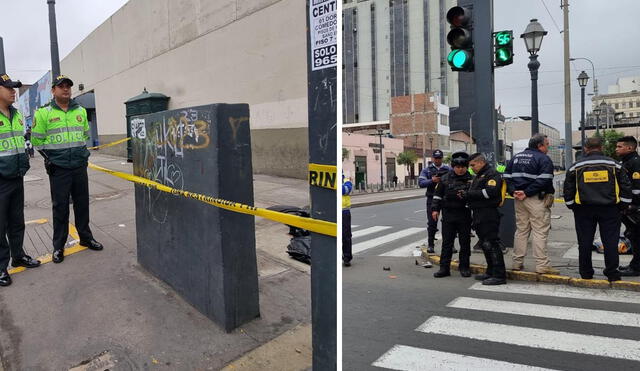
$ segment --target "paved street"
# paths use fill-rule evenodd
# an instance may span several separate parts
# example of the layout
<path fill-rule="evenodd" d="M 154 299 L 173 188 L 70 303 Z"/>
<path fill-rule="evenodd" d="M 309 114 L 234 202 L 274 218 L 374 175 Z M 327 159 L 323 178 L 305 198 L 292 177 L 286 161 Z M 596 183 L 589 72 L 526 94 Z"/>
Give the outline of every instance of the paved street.
<path fill-rule="evenodd" d="M 432 275 L 438 266 L 428 269 L 415 264 L 418 253 L 416 247 L 426 239 L 424 198 L 356 208 L 352 210 L 352 217 L 355 255 L 352 267 L 343 269 L 343 332 L 344 370 L 359 370 L 384 368 L 401 370 L 444 369 L 527 369 L 523 365 L 545 369 L 632 369 L 640 367 L 640 330 L 640 297 L 634 292 L 612 290 L 602 291 L 555 285 L 515 282 L 489 290 L 472 279 L 462 278 L 453 270 L 453 277 L 435 280 Z M 571 254 L 575 247 L 575 233 L 571 228 L 572 219 L 563 206 L 558 204 L 552 211 L 556 216 L 550 249 L 556 264 L 565 264 L 562 274 L 571 274 L 577 262 Z M 594 266 L 602 265 L 601 255 L 594 253 Z M 472 260 L 481 262 L 481 254 L 472 254 Z M 624 255 L 620 261 L 629 260 Z"/>

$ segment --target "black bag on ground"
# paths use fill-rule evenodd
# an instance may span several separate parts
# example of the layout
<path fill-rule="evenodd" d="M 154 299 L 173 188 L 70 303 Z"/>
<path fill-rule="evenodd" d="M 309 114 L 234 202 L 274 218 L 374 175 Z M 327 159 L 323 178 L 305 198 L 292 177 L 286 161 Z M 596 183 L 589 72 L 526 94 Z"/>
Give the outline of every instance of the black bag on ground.
<path fill-rule="evenodd" d="M 307 264 L 311 264 L 311 258 L 310 253 L 311 245 L 311 237 L 307 235 L 308 236 L 297 236 L 292 238 L 287 248 L 287 252 L 291 258 L 302 262 Z"/>

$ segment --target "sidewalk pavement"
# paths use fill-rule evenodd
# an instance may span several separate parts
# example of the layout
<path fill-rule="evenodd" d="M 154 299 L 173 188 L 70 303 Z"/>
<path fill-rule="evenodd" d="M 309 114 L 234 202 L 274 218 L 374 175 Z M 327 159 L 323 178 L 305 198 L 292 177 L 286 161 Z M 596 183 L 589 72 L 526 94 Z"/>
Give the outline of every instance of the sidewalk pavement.
<path fill-rule="evenodd" d="M 556 203 L 552 209 L 551 229 L 548 240 L 548 255 L 553 267 L 560 271 L 560 275 L 541 275 L 535 273 L 535 262 L 530 244 L 525 258 L 523 271 L 511 271 L 512 263 L 512 251 L 510 247 L 504 257 L 506 266 L 508 270 L 508 279 L 563 284 L 574 286 L 596 288 L 610 288 L 640 291 L 640 277 L 623 277 L 623 281 L 609 283 L 602 273 L 604 266 L 604 255 L 593 251 L 592 256 L 593 266 L 595 271 L 594 280 L 581 280 L 578 269 L 578 247 L 572 211 L 568 209 L 562 204 Z M 482 253 L 472 251 L 471 262 L 474 273 L 483 273 L 487 264 Z M 422 256 L 439 265 L 439 255 L 427 253 L 426 249 L 422 249 Z M 620 265 L 627 265 L 631 259 L 632 255 L 620 255 Z M 436 254 L 440 253 L 441 239 L 436 244 Z M 452 265 L 452 269 L 457 269 L 457 259 Z M 477 237 L 472 239 L 472 246 L 476 243 Z M 455 260 L 458 254 L 453 254 Z M 455 246 L 459 249 L 457 241 Z"/>
<path fill-rule="evenodd" d="M 424 198 L 426 203 L 425 193 L 426 189 L 416 188 L 411 189 L 406 189 L 394 191 L 388 191 L 373 193 L 360 193 L 351 196 L 352 208 L 368 206 L 379 204 L 415 199 Z"/>
<path fill-rule="evenodd" d="M 261 317 L 228 334 L 188 304 L 169 287 L 139 266 L 136 259 L 136 242 L 134 188 L 132 183 L 98 171 L 89 170 L 91 213 L 91 227 L 96 239 L 105 245 L 105 250 L 97 252 L 75 247 L 77 251 L 61 264 L 48 263 L 38 268 L 12 273 L 13 285 L 0 290 L 0 370 L 78 370 L 101 369 L 217 370 L 283 334 L 288 341 L 300 344 L 298 353 L 291 347 L 272 347 L 256 353 L 264 357 L 289 359 L 285 369 L 292 370 L 308 369 L 311 365 L 311 338 L 308 329 L 311 319 L 310 281 L 309 266 L 290 259 L 286 253 L 288 226 L 256 217 L 256 233 L 260 294 Z M 25 179 L 25 218 L 28 222 L 24 248 L 33 256 L 42 256 L 51 253 L 51 207 L 49 185 L 40 157 L 31 160 L 32 167 Z M 278 204 L 304 206 L 309 204 L 307 181 L 260 175 L 254 175 L 255 205 L 263 207 Z M 133 167 L 121 158 L 107 156 L 93 151 L 90 161 L 107 168 L 131 173 Z M 257 369 L 263 360 L 259 358 L 244 364 L 244 370 Z M 180 264 L 180 256 L 175 256 L 176 264 Z"/>

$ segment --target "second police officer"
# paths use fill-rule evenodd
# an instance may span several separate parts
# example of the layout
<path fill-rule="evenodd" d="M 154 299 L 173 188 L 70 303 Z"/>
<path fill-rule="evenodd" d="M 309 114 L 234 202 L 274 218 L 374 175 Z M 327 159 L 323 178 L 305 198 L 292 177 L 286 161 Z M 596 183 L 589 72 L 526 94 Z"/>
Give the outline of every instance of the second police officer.
<path fill-rule="evenodd" d="M 432 213 L 433 220 L 437 220 L 440 212 L 442 212 L 442 247 L 439 271 L 433 273 L 436 278 L 450 276 L 450 267 L 455 239 L 457 234 L 460 247 L 459 258 L 459 272 L 464 277 L 470 277 L 470 259 L 471 211 L 467 206 L 464 195 L 469 189 L 472 179 L 468 171 L 468 163 L 469 155 L 464 152 L 457 152 L 452 155 L 451 165 L 453 169 L 441 178 L 440 182 L 436 186 L 433 198 Z"/>
<path fill-rule="evenodd" d="M 603 272 L 610 282 L 620 280 L 618 246 L 621 221 L 620 211 L 627 213 L 631 205 L 632 197 L 630 183 L 625 171 L 620 164 L 602 153 L 602 139 L 598 137 L 592 137 L 587 139 L 584 145 L 585 155 L 568 169 L 564 184 L 564 194 L 565 204 L 574 212 L 575 226 L 579 248 L 579 273 L 583 279 L 592 279 L 594 274 L 592 263 L 593 240 L 595 235 L 596 227 L 599 226 L 601 240 L 604 247 L 605 268 Z"/>
<path fill-rule="evenodd" d="M 52 91 L 53 98 L 50 103 L 40 108 L 35 112 L 32 130 L 32 142 L 45 159 L 45 166 L 49 175 L 53 213 L 53 224 L 54 228 L 53 243 L 54 250 L 52 259 L 54 263 L 61 263 L 64 259 L 64 249 L 68 237 L 69 225 L 69 202 L 72 197 L 76 225 L 81 245 L 93 250 L 102 250 L 103 246 L 93 238 L 89 225 L 89 194 L 87 169 L 89 153 L 86 146 L 86 141 L 89 137 L 89 128 L 86 110 L 71 98 L 72 80 L 66 76 L 62 75 L 56 77 L 53 82 Z"/>
<path fill-rule="evenodd" d="M 626 234 L 631 242 L 633 258 L 628 266 L 620 266 L 620 276 L 640 276 L 640 224 L 640 215 L 638 215 L 638 207 L 640 207 L 640 156 L 637 152 L 637 140 L 632 136 L 626 136 L 617 140 L 616 147 L 616 155 L 623 161 L 623 166 L 626 170 L 631 183 L 632 195 L 632 208 L 622 216 L 622 221 L 625 225 L 626 229 Z"/>
<path fill-rule="evenodd" d="M 478 275 L 474 278 L 482 281 L 482 285 L 500 285 L 506 283 L 506 271 L 503 254 L 499 240 L 499 232 L 500 216 L 498 208 L 503 201 L 503 178 L 488 162 L 484 155 L 480 153 L 470 155 L 469 164 L 475 175 L 468 192 L 460 191 L 462 198 L 466 197 L 469 206 L 472 210 L 472 225 L 476 232 L 479 239 L 483 241 L 481 246 L 487 263 L 486 273 Z"/>
<path fill-rule="evenodd" d="M 428 235 L 427 244 L 429 253 L 434 253 L 435 237 L 437 230 L 437 220 L 433 220 L 432 215 L 432 209 L 433 197 L 437 183 L 440 181 L 442 175 L 446 174 L 450 169 L 448 166 L 443 164 L 443 152 L 437 148 L 432 155 L 434 161 L 421 171 L 419 178 L 419 184 L 420 188 L 426 188 L 426 199 L 427 229 Z"/>

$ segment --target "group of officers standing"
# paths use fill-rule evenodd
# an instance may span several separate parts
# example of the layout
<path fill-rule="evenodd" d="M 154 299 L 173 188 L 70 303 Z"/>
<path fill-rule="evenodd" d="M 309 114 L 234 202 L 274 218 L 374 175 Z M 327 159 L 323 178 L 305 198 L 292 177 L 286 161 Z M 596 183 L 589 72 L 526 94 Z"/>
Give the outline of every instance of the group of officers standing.
<path fill-rule="evenodd" d="M 0 286 L 8 286 L 13 282 L 7 270 L 10 260 L 13 267 L 36 268 L 41 262 L 27 255 L 23 245 L 25 229 L 24 212 L 24 191 L 23 178 L 30 167 L 29 158 L 25 152 L 25 140 L 30 139 L 33 145 L 44 158 L 46 171 L 49 177 L 53 216 L 52 261 L 60 264 L 64 259 L 64 250 L 67 242 L 69 229 L 69 204 L 72 199 L 76 225 L 81 245 L 93 250 L 102 250 L 104 246 L 95 240 L 89 227 L 89 195 L 87 171 L 89 152 L 86 146 L 89 132 L 89 128 L 86 110 L 74 101 L 71 97 L 72 80 L 64 75 L 55 77 L 52 84 L 53 99 L 46 105 L 37 109 L 35 113 L 30 133 L 26 135 L 24 118 L 18 110 L 12 106 L 16 98 L 16 89 L 23 85 L 18 81 L 13 81 L 7 74 L 1 74 L 0 79 Z"/>
<path fill-rule="evenodd" d="M 555 191 L 553 186 L 554 166 L 548 155 L 549 141 L 545 135 L 537 134 L 530 139 L 528 148 L 511 159 L 502 174 L 492 167 L 483 154 L 452 153 L 451 169 L 442 163 L 443 152 L 439 150 L 433 152 L 434 162 L 420 172 L 419 185 L 427 189 L 428 251 L 433 254 L 438 218 L 442 216 L 442 243 L 440 269 L 433 274 L 437 278 L 449 276 L 455 238 L 459 240 L 459 272 L 464 277 L 470 277 L 471 229 L 475 230 L 487 263 L 486 273 L 475 276 L 486 285 L 498 285 L 506 283 L 506 269 L 499 236 L 500 214 L 499 208 L 508 194 L 514 198 L 516 226 L 512 270 L 523 270 L 529 237 L 536 262 L 535 271 L 540 274 L 559 274 L 552 266 L 547 253 L 547 242 Z M 592 279 L 594 274 L 591 258 L 596 228 L 599 227 L 605 258 L 604 274 L 609 281 L 618 281 L 623 276 L 640 276 L 640 157 L 637 153 L 637 140 L 630 136 L 619 138 L 616 144 L 616 153 L 622 164 L 604 155 L 602 138 L 590 137 L 584 144 L 584 155 L 567 169 L 563 188 L 565 205 L 573 211 L 579 252 L 579 271 L 582 279 Z M 632 244 L 633 258 L 628 266 L 619 266 L 618 247 L 621 223 L 625 223 L 627 234 Z M 469 166 L 475 175 L 470 175 Z"/>

